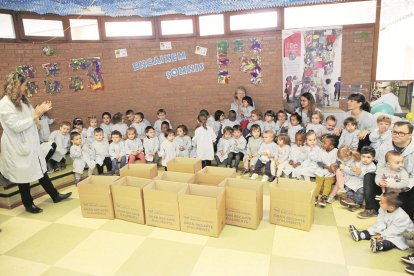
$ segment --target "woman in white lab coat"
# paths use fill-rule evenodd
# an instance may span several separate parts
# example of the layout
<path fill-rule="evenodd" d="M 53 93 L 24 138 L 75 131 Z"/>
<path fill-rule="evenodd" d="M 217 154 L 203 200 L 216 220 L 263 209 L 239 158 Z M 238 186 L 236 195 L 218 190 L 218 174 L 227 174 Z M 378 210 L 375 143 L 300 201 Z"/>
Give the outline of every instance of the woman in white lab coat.
<path fill-rule="evenodd" d="M 61 194 L 55 189 L 47 174 L 47 169 L 45 159 L 40 149 L 40 144 L 38 132 L 36 124 L 39 118 L 46 112 L 52 108 L 51 102 L 44 102 L 33 109 L 25 95 L 26 85 L 26 78 L 22 75 L 15 72 L 8 74 L 4 82 L 4 94 L 0 102 L 0 121 L 3 131 L 1 139 L 0 170 L 3 176 L 11 182 L 18 184 L 19 191 L 21 195 L 22 202 L 28 212 L 35 213 L 39 213 L 43 210 L 35 205 L 32 197 L 30 193 L 30 182 L 39 180 L 39 182 L 55 203 L 67 198 L 71 195 L 71 193 Z"/>

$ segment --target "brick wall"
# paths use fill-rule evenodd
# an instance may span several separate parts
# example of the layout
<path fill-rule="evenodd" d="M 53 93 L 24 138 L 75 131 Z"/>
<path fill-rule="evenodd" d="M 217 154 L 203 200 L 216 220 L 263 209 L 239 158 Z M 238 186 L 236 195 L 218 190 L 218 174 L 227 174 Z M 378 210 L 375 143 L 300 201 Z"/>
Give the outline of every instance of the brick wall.
<path fill-rule="evenodd" d="M 11 43 L 0 43 L 0 84 L 2 88 L 4 76 L 18 65 L 33 64 L 37 71 L 35 80 L 39 87 L 39 93 L 31 98 L 31 103 L 36 104 L 44 100 L 52 100 L 54 108 L 51 112 L 51 116 L 59 121 L 73 119 L 76 115 L 85 119 L 92 114 L 98 116 L 104 111 L 115 112 L 124 112 L 128 109 L 142 111 L 150 121 L 156 120 L 156 109 L 163 108 L 167 110 L 167 116 L 174 124 L 183 123 L 192 128 L 196 125 L 196 116 L 202 107 L 213 113 L 218 109 L 227 111 L 232 100 L 232 93 L 237 86 L 244 85 L 253 98 L 258 109 L 264 111 L 268 109 L 277 110 L 283 107 L 282 96 L 281 32 L 256 35 L 263 39 L 262 52 L 262 69 L 263 85 L 256 86 L 249 83 L 249 74 L 239 71 L 238 54 L 234 54 L 231 42 L 238 37 L 247 41 L 250 36 L 234 36 L 225 38 L 230 42 L 229 54 L 230 64 L 228 68 L 231 75 L 230 84 L 226 85 L 217 84 L 216 45 L 218 38 L 210 39 L 189 38 L 172 40 L 173 51 L 159 51 L 159 41 L 127 41 L 84 43 L 51 43 L 56 49 L 56 54 L 51 57 L 44 56 L 41 50 L 44 45 L 28 43 L 21 44 Z M 369 83 L 371 74 L 373 31 L 373 27 L 354 28 L 344 29 L 342 62 L 342 78 L 344 84 Z M 74 92 L 68 88 L 68 80 L 70 76 L 81 76 L 86 79 L 83 72 L 72 72 L 68 65 L 71 58 L 90 57 L 101 56 L 105 89 L 101 91 L 90 92 L 86 86 L 83 91 Z M 154 66 L 136 72 L 132 71 L 132 63 L 149 57 L 185 50 L 186 60 Z M 205 62 L 205 71 L 169 79 L 165 78 L 165 71 L 181 66 Z M 60 80 L 63 86 L 63 91 L 55 96 L 45 94 L 43 80 Z M 59 76 L 46 78 L 41 65 L 48 62 L 61 62 L 61 72 Z M 193 54 L 196 45 L 209 48 L 206 57 Z M 127 48 L 128 57 L 115 59 L 114 49 Z M 368 38 L 361 34 L 361 32 L 368 33 Z"/>

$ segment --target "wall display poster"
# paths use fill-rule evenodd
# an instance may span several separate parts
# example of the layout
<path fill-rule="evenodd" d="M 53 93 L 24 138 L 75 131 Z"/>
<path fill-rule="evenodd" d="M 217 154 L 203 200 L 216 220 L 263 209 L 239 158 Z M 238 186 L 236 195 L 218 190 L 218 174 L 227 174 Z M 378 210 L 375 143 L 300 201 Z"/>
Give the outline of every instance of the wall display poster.
<path fill-rule="evenodd" d="M 205 56 L 207 55 L 207 51 L 208 49 L 204 47 L 198 46 L 197 47 L 196 45 L 195 54 Z"/>
<path fill-rule="evenodd" d="M 69 89 L 74 90 L 76 92 L 84 89 L 83 82 L 82 78 L 77 76 L 73 77 L 70 77 L 69 80 Z"/>
<path fill-rule="evenodd" d="M 244 53 L 244 40 L 242 39 L 236 39 L 234 40 L 233 41 L 234 48 L 234 53 L 235 53 L 239 52 Z"/>
<path fill-rule="evenodd" d="M 47 77 L 50 76 L 57 76 L 59 74 L 60 70 L 60 63 L 45 63 L 47 64 L 42 64 L 42 68 L 43 68 Z"/>
<path fill-rule="evenodd" d="M 221 40 L 216 42 L 217 52 L 217 63 L 219 68 L 218 77 L 218 83 L 221 84 L 228 84 L 229 82 L 230 75 L 228 70 L 227 67 L 230 61 L 228 57 L 228 51 L 229 45 L 227 40 Z"/>
<path fill-rule="evenodd" d="M 16 67 L 16 72 L 17 72 L 23 75 L 27 78 L 34 78 L 35 76 L 36 71 L 33 65 L 21 65 Z"/>
<path fill-rule="evenodd" d="M 128 56 L 127 51 L 127 49 L 116 49 L 115 52 L 115 57 L 118 58 L 126 57 Z"/>
<path fill-rule="evenodd" d="M 311 93 L 315 98 L 318 108 L 322 109 L 326 108 L 339 107 L 339 100 L 338 91 L 334 90 L 340 88 L 341 64 L 342 40 L 342 28 L 336 27 L 328 29 L 283 30 L 282 35 L 283 81 L 283 98 L 285 102 L 292 107 L 299 107 L 300 95 L 306 92 Z"/>
<path fill-rule="evenodd" d="M 91 58 L 84 58 L 72 59 L 70 65 L 73 71 L 84 70 L 86 70 L 89 83 L 88 87 L 90 87 L 90 89 L 94 91 L 99 90 L 104 90 L 102 72 L 101 61 L 100 57 L 93 57 Z"/>
<path fill-rule="evenodd" d="M 171 41 L 167 41 L 169 42 L 160 42 L 160 50 L 172 50 L 172 45 Z"/>
<path fill-rule="evenodd" d="M 46 94 L 47 93 L 53 95 L 55 95 L 60 92 L 61 92 L 62 88 L 60 81 L 44 81 L 45 85 Z"/>

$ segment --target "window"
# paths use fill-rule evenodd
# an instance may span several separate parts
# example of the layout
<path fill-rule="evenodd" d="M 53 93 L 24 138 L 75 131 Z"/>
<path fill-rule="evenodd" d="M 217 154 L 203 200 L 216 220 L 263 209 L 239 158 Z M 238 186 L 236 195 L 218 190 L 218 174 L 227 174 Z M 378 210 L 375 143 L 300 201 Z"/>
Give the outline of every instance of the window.
<path fill-rule="evenodd" d="M 268 12 L 258 12 L 247 14 L 234 15 L 230 15 L 230 31 L 248 30 L 255 29 L 276 28 L 278 25 L 278 16 L 277 11 L 272 11 Z"/>
<path fill-rule="evenodd" d="M 0 27 L 1 25 L 0 32 L 0 38 L 14 39 L 16 38 L 15 33 L 13 19 L 12 15 L 8 14 L 0 14 Z"/>
<path fill-rule="evenodd" d="M 223 14 L 219 14 L 217 15 L 216 15 L 199 16 L 199 20 L 200 36 L 217 35 L 223 35 L 224 33 L 224 18 Z"/>
<path fill-rule="evenodd" d="M 376 79 L 379 80 L 414 80 L 414 39 L 412 31 L 412 26 L 414 26 L 414 2 L 403 0 L 381 0 L 381 9 L 380 26 L 378 46 L 377 70 Z"/>
<path fill-rule="evenodd" d="M 36 19 L 32 19 L 24 18 L 22 19 L 24 31 L 25 36 L 36 36 L 41 37 L 45 36 L 50 37 L 64 37 L 64 33 L 63 22 L 59 20 Z"/>
<path fill-rule="evenodd" d="M 71 32 L 72 40 L 98 40 L 100 39 L 99 35 L 98 20 L 96 19 L 69 19 Z"/>
<path fill-rule="evenodd" d="M 176 20 L 161 20 L 161 34 L 162 36 L 175 35 L 185 35 L 194 34 L 194 32 L 193 19 L 178 19 Z"/>
<path fill-rule="evenodd" d="M 105 22 L 105 33 L 106 37 L 124 37 L 145 36 L 153 36 L 153 26 L 151 21 L 129 21 L 127 22 Z"/>
<path fill-rule="evenodd" d="M 356 24 L 375 23 L 376 7 L 376 1 L 358 1 L 360 2 L 338 3 L 334 4 L 316 5 L 299 7 L 285 8 L 284 11 L 284 29 L 302 28 L 328 26 L 332 26 Z"/>

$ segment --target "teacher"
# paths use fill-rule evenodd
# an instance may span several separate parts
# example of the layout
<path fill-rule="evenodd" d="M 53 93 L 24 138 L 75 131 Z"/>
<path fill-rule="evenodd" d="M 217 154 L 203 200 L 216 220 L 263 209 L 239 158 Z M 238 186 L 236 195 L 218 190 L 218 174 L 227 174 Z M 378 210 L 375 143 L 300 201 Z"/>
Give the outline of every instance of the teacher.
<path fill-rule="evenodd" d="M 41 152 L 38 131 L 36 125 L 39 118 L 53 107 L 50 101 L 44 102 L 33 109 L 25 94 L 27 87 L 26 78 L 21 74 L 15 72 L 8 74 L 4 82 L 4 93 L 0 103 L 0 123 L 3 129 L 1 140 L 0 171 L 4 177 L 13 183 L 18 184 L 18 188 L 21 196 L 22 202 L 27 212 L 34 213 L 39 213 L 44 211 L 33 203 L 33 199 L 30 193 L 30 182 L 38 181 L 55 203 L 59 202 L 71 196 L 71 193 L 61 194 L 56 190 L 48 176 L 45 158 Z"/>
<path fill-rule="evenodd" d="M 247 95 L 247 91 L 245 87 L 241 86 L 240 86 L 236 88 L 236 89 L 233 96 L 233 102 L 231 103 L 230 110 L 232 110 L 236 112 L 236 119 L 240 124 L 240 122 L 242 119 L 241 115 L 242 109 L 242 102 L 243 98 Z M 254 106 L 254 101 L 253 103 L 253 108 Z"/>
<path fill-rule="evenodd" d="M 310 122 L 312 117 L 312 113 L 316 111 L 320 111 L 317 107 L 316 109 L 316 104 L 314 96 L 309 92 L 304 92 L 300 97 L 300 106 L 294 111 L 297 112 L 302 118 L 302 125 L 305 127 Z"/>

